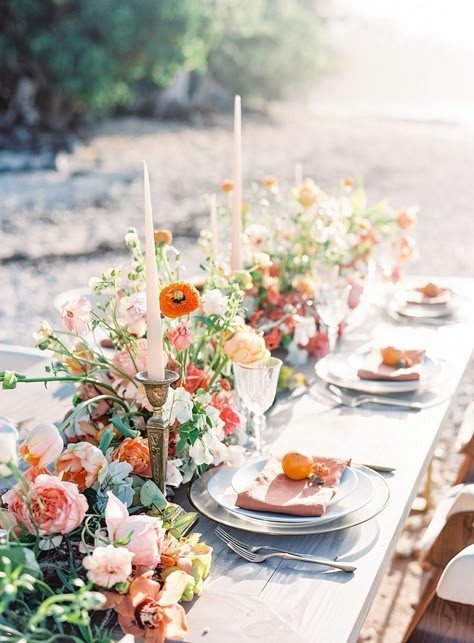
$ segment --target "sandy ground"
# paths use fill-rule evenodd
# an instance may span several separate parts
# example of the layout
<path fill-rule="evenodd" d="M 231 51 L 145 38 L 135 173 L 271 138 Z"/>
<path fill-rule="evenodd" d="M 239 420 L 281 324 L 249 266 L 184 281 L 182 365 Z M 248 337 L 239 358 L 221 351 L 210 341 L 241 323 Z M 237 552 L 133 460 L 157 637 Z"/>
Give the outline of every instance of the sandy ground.
<path fill-rule="evenodd" d="M 193 125 L 125 119 L 100 123 L 87 143 L 78 147 L 72 156 L 58 158 L 59 171 L 0 174 L 0 341 L 30 345 L 32 332 L 42 318 L 58 323 L 53 300 L 62 291 L 85 286 L 89 277 L 125 259 L 122 240 L 128 226 L 142 227 L 142 195 L 141 162 L 145 157 L 149 163 L 157 226 L 173 229 L 178 247 L 183 250 L 190 273 L 195 270 L 200 257 L 195 238 L 207 218 L 204 194 L 215 191 L 231 171 L 231 118 L 220 117 L 213 122 Z M 244 164 L 246 181 L 257 180 L 267 173 L 277 175 L 282 183 L 291 184 L 296 162 L 303 162 L 306 173 L 326 187 L 349 173 L 364 178 L 371 200 L 387 196 L 396 205 L 419 203 L 421 213 L 416 235 L 422 259 L 410 269 L 428 274 L 473 276 L 474 131 L 468 119 L 458 118 L 469 101 L 464 89 L 464 66 L 456 84 L 452 78 L 457 62 L 442 68 L 449 77 L 450 101 L 437 100 L 442 91 L 433 78 L 424 92 L 414 80 L 417 65 L 427 65 L 417 53 L 408 86 L 412 96 L 385 81 L 375 88 L 371 78 L 380 73 L 381 60 L 363 75 L 371 44 L 380 40 L 380 31 L 358 22 L 350 32 L 334 31 L 334 42 L 346 57 L 339 77 L 329 78 L 306 107 L 298 103 L 273 106 L 268 118 L 244 117 Z M 420 570 L 411 552 L 430 516 L 412 516 L 361 634 L 361 640 L 388 643 L 400 641 L 417 596 Z M 448 447 L 459 426 L 464 408 L 472 397 L 474 369 L 471 363 L 447 419 L 434 464 L 434 495 L 437 499 L 452 481 L 457 463 Z M 402 43 L 397 41 L 384 53 L 387 66 Z M 412 52 L 433 52 L 412 41 Z M 410 56 L 404 51 L 406 75 Z M 451 109 L 458 87 L 457 109 Z M 348 41 L 355 54 L 348 56 Z M 395 81 L 403 84 L 403 74 Z"/>

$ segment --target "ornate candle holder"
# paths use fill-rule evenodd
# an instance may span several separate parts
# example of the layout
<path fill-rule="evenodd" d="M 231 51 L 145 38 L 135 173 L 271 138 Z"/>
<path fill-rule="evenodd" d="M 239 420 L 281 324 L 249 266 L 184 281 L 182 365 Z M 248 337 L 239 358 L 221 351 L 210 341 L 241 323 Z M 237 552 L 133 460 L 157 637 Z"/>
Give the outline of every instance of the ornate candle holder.
<path fill-rule="evenodd" d="M 162 410 L 167 398 L 170 385 L 179 378 L 178 373 L 165 369 L 165 380 L 152 380 L 148 378 L 148 371 L 140 371 L 135 377 L 138 382 L 144 385 L 147 398 L 153 409 L 153 414 L 148 420 L 146 424 L 153 480 L 159 487 L 164 494 L 166 490 L 166 471 L 168 454 L 169 434 L 169 426 L 166 425 L 162 414 Z"/>

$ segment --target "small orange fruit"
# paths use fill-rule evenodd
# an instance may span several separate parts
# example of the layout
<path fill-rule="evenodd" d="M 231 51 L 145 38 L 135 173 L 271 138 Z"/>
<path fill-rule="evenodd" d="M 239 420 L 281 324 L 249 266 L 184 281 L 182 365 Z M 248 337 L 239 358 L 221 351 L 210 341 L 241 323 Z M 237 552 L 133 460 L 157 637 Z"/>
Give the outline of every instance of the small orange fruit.
<path fill-rule="evenodd" d="M 383 363 L 390 366 L 394 366 L 399 364 L 404 361 L 405 357 L 404 351 L 397 349 L 392 346 L 389 346 L 380 350 Z"/>
<path fill-rule="evenodd" d="M 442 289 L 435 284 L 431 282 L 429 282 L 421 289 L 422 293 L 427 297 L 436 297 L 440 295 L 442 291 Z"/>
<path fill-rule="evenodd" d="M 313 472 L 313 458 L 309 455 L 301 452 L 291 451 L 284 455 L 282 462 L 283 473 L 289 478 L 293 480 L 302 480 L 311 476 Z"/>

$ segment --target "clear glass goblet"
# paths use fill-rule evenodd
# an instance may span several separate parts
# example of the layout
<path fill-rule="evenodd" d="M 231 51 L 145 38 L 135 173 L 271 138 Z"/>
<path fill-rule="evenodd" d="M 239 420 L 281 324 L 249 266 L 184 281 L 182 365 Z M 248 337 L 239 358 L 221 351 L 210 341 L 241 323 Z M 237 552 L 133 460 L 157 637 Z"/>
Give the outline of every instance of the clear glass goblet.
<path fill-rule="evenodd" d="M 320 317 L 328 329 L 329 351 L 333 352 L 336 346 L 339 329 L 339 324 L 347 317 L 349 310 L 349 295 L 351 286 L 346 277 L 340 274 L 340 270 L 338 266 L 334 266 L 325 270 L 319 274 L 319 284 L 316 296 L 316 310 Z"/>
<path fill-rule="evenodd" d="M 254 440 L 245 446 L 254 449 L 257 453 L 262 454 L 262 438 L 266 423 L 265 412 L 270 408 L 274 401 L 276 393 L 280 369 L 283 361 L 275 357 L 271 357 L 254 365 L 233 364 L 236 389 L 243 404 L 253 414 Z"/>

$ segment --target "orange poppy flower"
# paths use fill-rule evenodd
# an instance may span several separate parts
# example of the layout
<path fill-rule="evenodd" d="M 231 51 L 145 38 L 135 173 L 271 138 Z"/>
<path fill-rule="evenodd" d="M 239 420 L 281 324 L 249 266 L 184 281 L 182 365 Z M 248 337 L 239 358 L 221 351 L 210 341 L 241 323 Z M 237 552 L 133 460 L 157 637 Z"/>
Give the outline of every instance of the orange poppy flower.
<path fill-rule="evenodd" d="M 187 282 L 177 281 L 169 284 L 162 289 L 160 295 L 160 304 L 163 315 L 170 318 L 175 318 L 192 312 L 198 308 L 200 304 L 200 296 L 198 291 L 191 283 Z"/>

